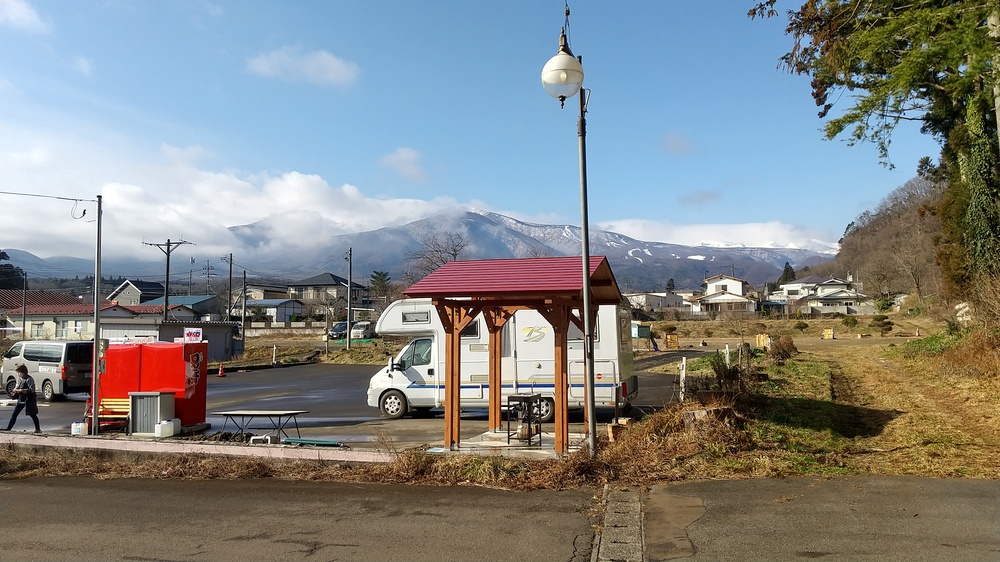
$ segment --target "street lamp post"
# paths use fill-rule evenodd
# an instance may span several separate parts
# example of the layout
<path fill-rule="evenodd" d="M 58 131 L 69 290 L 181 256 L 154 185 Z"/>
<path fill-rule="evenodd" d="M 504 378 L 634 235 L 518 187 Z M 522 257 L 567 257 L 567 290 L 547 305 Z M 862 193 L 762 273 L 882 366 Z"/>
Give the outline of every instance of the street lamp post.
<path fill-rule="evenodd" d="M 582 88 L 584 76 L 582 65 L 582 57 L 574 57 L 569 47 L 565 26 L 560 33 L 559 49 L 556 55 L 549 59 L 543 67 L 541 74 L 542 84 L 547 93 L 558 99 L 562 107 L 566 99 L 579 93 L 580 109 L 578 123 L 581 213 L 582 273 L 582 312 L 584 328 L 584 338 L 586 405 L 588 428 L 588 444 L 590 457 L 594 458 L 596 451 L 595 384 L 594 374 L 593 333 L 591 308 L 592 304 L 590 273 L 589 224 L 587 180 L 586 137 L 586 114 L 589 92 Z M 567 8 L 567 25 L 569 12 Z"/>

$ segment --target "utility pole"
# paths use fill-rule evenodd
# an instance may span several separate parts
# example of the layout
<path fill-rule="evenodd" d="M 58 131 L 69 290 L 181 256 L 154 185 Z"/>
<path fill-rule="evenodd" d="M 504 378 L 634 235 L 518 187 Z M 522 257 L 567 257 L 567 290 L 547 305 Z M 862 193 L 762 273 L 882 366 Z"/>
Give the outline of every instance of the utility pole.
<path fill-rule="evenodd" d="M 229 252 L 228 256 L 222 256 L 221 259 L 229 265 L 229 275 L 227 288 L 227 305 L 225 318 L 226 322 L 230 320 L 232 305 L 232 284 L 233 262 L 232 258 L 233 254 Z"/>
<path fill-rule="evenodd" d="M 206 260 L 206 266 L 202 269 L 206 275 L 208 288 L 211 290 L 211 277 L 215 275 L 214 270 L 210 263 L 210 260 Z"/>
<path fill-rule="evenodd" d="M 246 314 L 247 288 L 246 269 L 243 273 L 242 306 L 241 321 L 241 339 L 245 342 L 246 337 L 245 333 L 246 329 Z"/>
<path fill-rule="evenodd" d="M 154 246 L 161 250 L 166 255 L 166 265 L 164 289 L 164 301 L 162 319 L 165 323 L 167 319 L 169 303 L 170 258 L 171 252 L 179 246 L 186 244 L 193 244 L 184 240 L 173 242 L 169 239 L 164 243 L 160 244 L 156 243 L 147 243 L 143 242 L 143 245 Z M 95 294 L 95 301 L 99 302 L 99 296 Z M 96 335 L 94 337 L 100 337 Z"/>
<path fill-rule="evenodd" d="M 23 283 L 22 290 L 22 326 L 21 341 L 27 339 L 26 332 L 26 302 L 27 280 L 27 273 L 22 270 Z"/>
<path fill-rule="evenodd" d="M 195 259 L 192 255 L 190 258 L 189 281 L 188 296 L 193 296 L 193 267 L 195 263 Z"/>
<path fill-rule="evenodd" d="M 345 258 L 348 262 L 347 293 L 347 332 L 346 336 L 347 344 L 347 349 L 350 350 L 351 343 L 352 315 L 352 289 L 351 285 L 352 271 L 352 248 L 349 249 Z"/>

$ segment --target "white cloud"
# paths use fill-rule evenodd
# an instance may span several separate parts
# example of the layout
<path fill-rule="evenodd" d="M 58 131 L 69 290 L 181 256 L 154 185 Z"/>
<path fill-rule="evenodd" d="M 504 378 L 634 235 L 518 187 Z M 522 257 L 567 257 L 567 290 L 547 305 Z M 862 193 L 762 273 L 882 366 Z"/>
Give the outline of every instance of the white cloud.
<path fill-rule="evenodd" d="M 381 165 L 394 171 L 399 175 L 409 180 L 419 182 L 427 181 L 428 177 L 421 165 L 419 152 L 411 148 L 402 147 L 380 158 Z"/>
<path fill-rule="evenodd" d="M 722 246 L 740 245 L 748 247 L 803 248 L 818 251 L 828 251 L 837 247 L 829 233 L 816 231 L 805 227 L 772 221 L 758 223 L 677 225 L 664 221 L 629 219 L 611 221 L 604 221 L 597 225 L 601 229 L 613 231 L 640 240 L 695 246 L 699 245 Z"/>
<path fill-rule="evenodd" d="M 43 257 L 66 255 L 87 258 L 93 255 L 96 231 L 93 224 L 96 194 L 103 195 L 103 255 L 109 258 L 136 258 L 147 262 L 162 258 L 141 243 L 184 239 L 197 245 L 186 249 L 194 255 L 215 256 L 254 249 L 279 260 L 315 244 L 316 239 L 410 222 L 464 204 L 447 197 L 425 200 L 409 198 L 377 198 L 350 184 L 330 185 L 324 177 L 292 171 L 278 174 L 210 170 L 205 161 L 214 162 L 214 154 L 199 145 L 184 147 L 165 145 L 151 150 L 112 142 L 90 143 L 66 136 L 47 136 L 38 131 L 0 139 L 0 165 L 10 191 L 30 196 L 0 195 L 0 202 L 11 221 L 4 230 L 3 247 L 22 249 Z M 273 246 L 249 249 L 230 231 L 230 227 L 258 223 L 276 238 Z M 28 224 L 44 216 L 44 237 Z M 83 200 L 76 203 L 55 197 Z M 87 208 L 87 217 L 77 218 Z"/>
<path fill-rule="evenodd" d="M 342 59 L 326 51 L 318 51 L 302 52 L 299 47 L 286 46 L 268 53 L 258 55 L 249 60 L 247 64 L 249 70 L 261 76 L 292 81 L 304 81 L 322 85 L 346 87 L 356 82 L 360 74 L 360 69 L 357 64 Z"/>
<path fill-rule="evenodd" d="M 51 30 L 51 26 L 42 20 L 38 14 L 30 4 L 25 0 L 0 0 L 0 27 L 8 27 L 34 33 L 47 33 Z"/>

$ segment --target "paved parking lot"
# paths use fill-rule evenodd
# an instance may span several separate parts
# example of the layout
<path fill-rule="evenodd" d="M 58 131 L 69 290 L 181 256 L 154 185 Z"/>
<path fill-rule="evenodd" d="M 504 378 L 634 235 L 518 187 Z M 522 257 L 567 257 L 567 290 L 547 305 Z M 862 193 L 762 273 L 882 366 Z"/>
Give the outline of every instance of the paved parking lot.
<path fill-rule="evenodd" d="M 309 410 L 297 419 L 302 436 L 343 442 L 354 448 L 385 448 L 390 442 L 393 446 L 406 447 L 423 445 L 436 446 L 443 441 L 444 420 L 442 411 L 432 411 L 429 415 L 392 420 L 385 419 L 377 409 L 368 407 L 366 400 L 368 379 L 381 366 L 353 365 L 304 364 L 293 366 L 229 373 L 223 379 L 212 375 L 208 378 L 207 420 L 211 427 L 206 433 L 221 431 L 226 418 L 210 414 L 216 411 L 238 409 Z M 83 420 L 87 395 L 72 395 L 65 400 L 39 404 L 43 433 L 70 434 L 71 423 Z M 641 373 L 635 415 L 656 409 L 676 399 L 675 375 Z M 462 414 L 461 433 L 463 441 L 485 433 L 488 428 L 488 415 L 486 409 L 469 409 Z M 571 433 L 584 433 L 585 426 L 581 410 L 569 415 Z M 598 423 L 607 423 L 615 417 L 614 408 L 598 408 Z M 266 434 L 271 427 L 266 418 L 251 425 L 250 432 Z M 30 419 L 21 415 L 14 431 L 31 429 Z M 0 418 L 8 419 L 13 405 L 0 406 Z"/>

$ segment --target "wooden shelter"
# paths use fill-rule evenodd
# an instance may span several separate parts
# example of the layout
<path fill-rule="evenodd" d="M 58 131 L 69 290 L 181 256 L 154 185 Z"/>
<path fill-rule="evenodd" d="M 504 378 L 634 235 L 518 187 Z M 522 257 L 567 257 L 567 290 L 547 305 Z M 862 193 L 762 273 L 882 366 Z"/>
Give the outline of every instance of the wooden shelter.
<path fill-rule="evenodd" d="M 501 427 L 501 329 L 517 309 L 535 309 L 552 325 L 555 338 L 554 358 L 555 362 L 555 452 L 562 454 L 568 450 L 568 385 L 567 336 L 571 321 L 583 331 L 583 263 L 580 257 L 540 258 L 455 261 L 447 263 L 404 291 L 408 298 L 431 298 L 445 330 L 445 445 L 454 450 L 460 442 L 460 379 L 461 359 L 460 332 L 481 313 L 489 332 L 489 427 L 492 432 Z M 592 301 L 590 325 L 596 325 L 596 305 L 621 303 L 622 296 L 606 257 L 590 256 L 589 268 Z M 587 341 L 585 347 L 586 353 L 593 353 L 593 341 Z"/>

